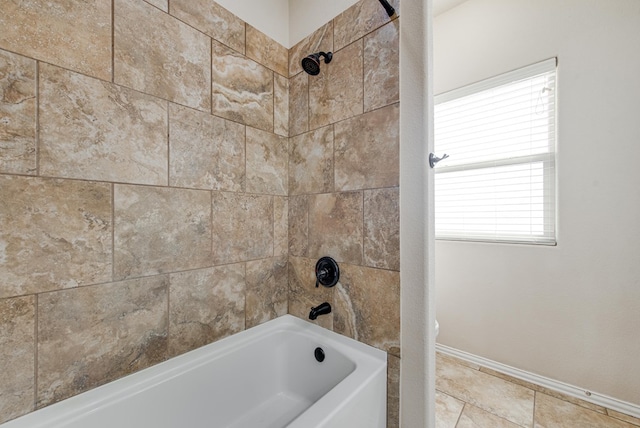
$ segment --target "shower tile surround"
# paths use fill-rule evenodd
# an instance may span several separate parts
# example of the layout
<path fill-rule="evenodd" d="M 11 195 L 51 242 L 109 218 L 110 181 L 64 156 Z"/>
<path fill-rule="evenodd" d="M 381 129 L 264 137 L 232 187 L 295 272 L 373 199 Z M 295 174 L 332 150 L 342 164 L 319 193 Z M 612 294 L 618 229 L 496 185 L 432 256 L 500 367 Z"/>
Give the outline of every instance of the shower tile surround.
<path fill-rule="evenodd" d="M 398 110 L 398 18 L 390 21 L 383 10 L 361 1 L 288 50 L 210 0 L 88 1 L 55 0 L 42 7 L 38 2 L 10 2 L 0 16 L 0 319 L 0 366 L 14 369 L 0 373 L 0 423 L 289 312 L 306 320 L 310 307 L 328 300 L 334 313 L 317 318 L 319 324 L 389 352 L 389 427 L 398 427 L 400 345 L 399 341 Z M 339 260 L 342 279 L 334 289 L 315 288 L 314 261 L 327 254 Z M 310 77 L 300 69 L 300 59 L 318 50 L 335 51 L 334 63 L 323 67 L 320 76 Z"/>

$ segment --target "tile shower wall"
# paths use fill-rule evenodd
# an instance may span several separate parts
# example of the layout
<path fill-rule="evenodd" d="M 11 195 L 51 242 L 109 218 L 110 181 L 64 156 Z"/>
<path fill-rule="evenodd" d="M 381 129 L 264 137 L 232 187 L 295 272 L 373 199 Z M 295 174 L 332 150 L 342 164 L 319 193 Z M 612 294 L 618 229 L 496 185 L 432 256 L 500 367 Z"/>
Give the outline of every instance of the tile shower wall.
<path fill-rule="evenodd" d="M 4 1 L 0 15 L 0 366 L 12 370 L 0 370 L 0 423 L 11 419 L 286 313 L 288 309 L 287 267 L 288 245 L 288 162 L 289 88 L 287 50 L 210 0 L 143 0 L 85 1 Z"/>
<path fill-rule="evenodd" d="M 290 119 L 288 195 L 289 199 L 289 313 L 307 319 L 310 307 L 326 301 L 331 302 L 333 313 L 318 318 L 317 324 L 384 350 L 388 352 L 388 427 L 399 427 L 400 306 L 399 203 L 399 19 L 390 20 L 378 1 L 361 0 L 292 48 L 289 53 L 289 93 Z M 315 288 L 314 268 L 316 260 L 323 256 L 333 256 L 341 266 L 341 279 L 333 289 Z M 322 64 L 319 76 L 310 76 L 301 71 L 300 62 L 304 56 L 319 51 L 333 51 L 332 63 Z M 398 1 L 392 1 L 393 6 L 398 10 Z"/>
<path fill-rule="evenodd" d="M 0 372 L 0 423 L 286 313 L 306 318 L 310 307 L 328 300 L 335 311 L 317 320 L 319 324 L 389 352 L 389 427 L 398 426 L 400 348 L 398 48 L 399 19 L 390 20 L 377 1 L 362 0 L 288 51 L 211 0 L 125 0 L 77 2 L 58 0 L 49 2 L 8 2 L 0 18 L 0 366 L 13 368 Z M 339 260 L 342 272 L 341 282 L 333 289 L 313 288 L 315 259 L 326 254 Z M 302 72 L 300 58 L 320 50 L 335 52 L 334 61 L 313 78 Z"/>

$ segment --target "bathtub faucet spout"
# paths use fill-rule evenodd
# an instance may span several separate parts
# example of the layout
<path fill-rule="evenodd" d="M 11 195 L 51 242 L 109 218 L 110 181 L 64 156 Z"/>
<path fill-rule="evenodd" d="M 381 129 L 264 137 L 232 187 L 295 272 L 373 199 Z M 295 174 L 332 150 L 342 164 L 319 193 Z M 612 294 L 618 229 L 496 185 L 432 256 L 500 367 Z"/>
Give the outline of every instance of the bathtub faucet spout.
<path fill-rule="evenodd" d="M 322 303 L 316 307 L 312 307 L 309 315 L 309 319 L 312 320 L 316 320 L 316 318 L 320 315 L 329 314 L 331 311 L 331 305 L 327 302 L 323 302 L 325 303 Z"/>

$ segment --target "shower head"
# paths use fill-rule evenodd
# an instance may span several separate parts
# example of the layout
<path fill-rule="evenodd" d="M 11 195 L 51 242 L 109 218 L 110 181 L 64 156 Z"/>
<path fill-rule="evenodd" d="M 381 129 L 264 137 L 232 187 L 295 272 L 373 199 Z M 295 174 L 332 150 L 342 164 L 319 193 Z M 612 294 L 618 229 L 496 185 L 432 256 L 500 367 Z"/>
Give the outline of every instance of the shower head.
<path fill-rule="evenodd" d="M 324 53 L 326 52 L 319 52 L 310 55 L 304 58 L 301 63 L 303 70 L 307 73 L 311 75 L 318 75 L 320 71 L 320 58 L 324 56 L 324 62 L 327 64 L 331 62 L 332 58 L 332 52 Z"/>

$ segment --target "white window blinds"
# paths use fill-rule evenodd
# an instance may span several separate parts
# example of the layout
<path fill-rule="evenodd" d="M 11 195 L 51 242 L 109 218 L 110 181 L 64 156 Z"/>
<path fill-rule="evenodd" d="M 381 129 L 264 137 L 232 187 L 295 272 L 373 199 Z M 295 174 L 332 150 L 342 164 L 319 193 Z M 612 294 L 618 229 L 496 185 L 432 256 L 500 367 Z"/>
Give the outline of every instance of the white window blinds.
<path fill-rule="evenodd" d="M 435 153 L 450 155 L 435 168 L 435 215 L 436 239 L 446 239 L 526 243 L 555 244 L 555 211 L 556 59 L 554 58 L 440 95 L 435 97 Z"/>

